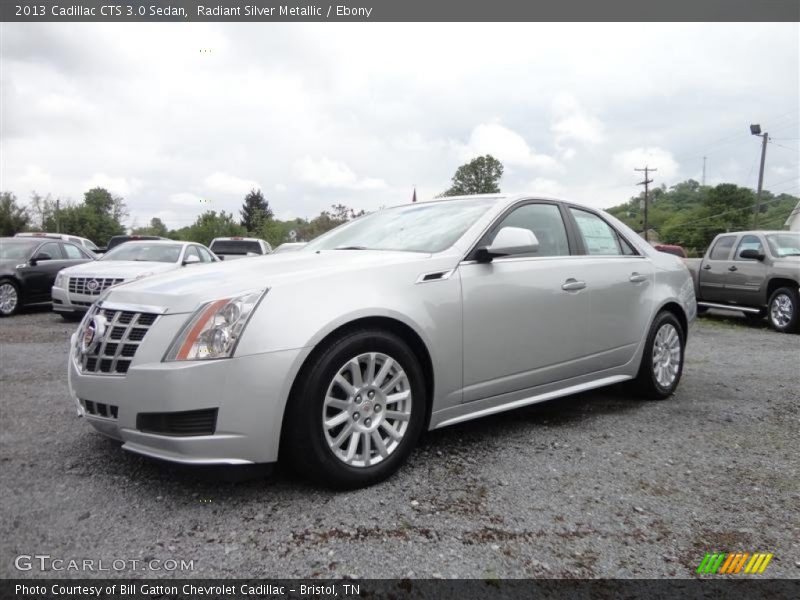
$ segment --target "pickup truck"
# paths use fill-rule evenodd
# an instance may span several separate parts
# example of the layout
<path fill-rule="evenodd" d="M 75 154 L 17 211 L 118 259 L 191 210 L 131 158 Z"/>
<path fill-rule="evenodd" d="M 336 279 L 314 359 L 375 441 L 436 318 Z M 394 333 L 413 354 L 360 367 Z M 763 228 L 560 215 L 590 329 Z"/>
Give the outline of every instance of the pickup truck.
<path fill-rule="evenodd" d="M 693 276 L 699 312 L 712 308 L 732 309 L 743 312 L 747 318 L 760 319 L 767 316 L 772 328 L 780 332 L 796 332 L 800 323 L 800 232 L 778 231 L 747 231 L 720 234 L 714 239 L 702 259 L 683 259 Z"/>

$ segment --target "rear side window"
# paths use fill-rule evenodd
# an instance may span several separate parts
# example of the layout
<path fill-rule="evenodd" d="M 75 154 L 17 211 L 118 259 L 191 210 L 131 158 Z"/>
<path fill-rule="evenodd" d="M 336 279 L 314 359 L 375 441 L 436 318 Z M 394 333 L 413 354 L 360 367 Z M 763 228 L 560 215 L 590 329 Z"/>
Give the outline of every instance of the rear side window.
<path fill-rule="evenodd" d="M 618 235 L 616 231 L 601 218 L 593 213 L 575 208 L 570 208 L 584 242 L 587 254 L 592 255 L 634 255 L 635 251 L 627 242 Z"/>
<path fill-rule="evenodd" d="M 735 236 L 724 236 L 719 238 L 713 247 L 709 256 L 709 260 L 727 260 L 735 240 Z"/>
<path fill-rule="evenodd" d="M 534 233 L 539 243 L 538 251 L 529 255 L 538 257 L 557 256 L 566 256 L 570 254 L 566 229 L 558 206 L 551 204 L 536 204 L 532 203 L 520 206 L 507 215 L 490 234 L 490 239 L 484 241 L 481 245 L 490 243 L 498 232 L 504 227 L 514 227 L 528 229 Z"/>
<path fill-rule="evenodd" d="M 234 240 L 221 240 L 213 243 L 211 247 L 211 251 L 217 254 L 236 255 L 245 255 L 249 252 L 261 255 L 263 252 L 261 246 L 258 241 Z"/>

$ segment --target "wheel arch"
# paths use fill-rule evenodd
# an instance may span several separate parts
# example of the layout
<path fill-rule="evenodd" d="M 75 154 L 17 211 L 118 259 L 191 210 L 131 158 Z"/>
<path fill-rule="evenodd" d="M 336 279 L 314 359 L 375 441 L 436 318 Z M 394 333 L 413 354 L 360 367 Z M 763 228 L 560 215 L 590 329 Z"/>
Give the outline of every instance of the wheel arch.
<path fill-rule="evenodd" d="M 683 330 L 684 338 L 684 342 L 688 336 L 688 327 L 689 323 L 688 318 L 684 309 L 678 302 L 670 300 L 661 305 L 655 312 L 653 319 L 661 312 L 664 311 L 669 312 L 674 315 L 679 322 Z"/>
<path fill-rule="evenodd" d="M 787 278 L 779 277 L 775 277 L 770 279 L 767 285 L 766 296 L 764 304 L 767 305 L 773 293 L 779 288 L 786 287 L 796 289 L 800 286 L 797 281 Z"/>
<path fill-rule="evenodd" d="M 418 359 L 424 375 L 424 381 L 426 396 L 426 412 L 423 430 L 427 430 L 431 416 L 435 385 L 433 364 L 431 356 L 427 346 L 418 332 L 408 324 L 398 319 L 387 316 L 365 316 L 351 320 L 336 327 L 316 342 L 313 348 L 304 359 L 293 380 L 287 399 L 287 406 L 283 412 L 281 428 L 281 446 L 283 446 L 283 439 L 287 417 L 289 413 L 288 404 L 296 394 L 298 385 L 308 369 L 320 352 L 324 351 L 330 341 L 351 331 L 369 328 L 381 329 L 393 333 L 402 339 L 407 344 Z"/>

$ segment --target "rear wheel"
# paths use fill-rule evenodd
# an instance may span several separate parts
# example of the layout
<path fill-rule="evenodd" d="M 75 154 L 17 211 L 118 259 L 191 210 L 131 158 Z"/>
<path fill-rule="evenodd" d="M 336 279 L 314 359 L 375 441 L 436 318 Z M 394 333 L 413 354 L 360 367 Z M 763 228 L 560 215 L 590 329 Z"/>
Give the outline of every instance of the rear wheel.
<path fill-rule="evenodd" d="M 8 279 L 0 280 L 0 316 L 4 317 L 14 315 L 19 309 L 21 304 L 20 299 L 20 294 L 18 285 L 13 281 Z"/>
<path fill-rule="evenodd" d="M 370 485 L 385 479 L 399 468 L 411 452 L 422 430 L 426 412 L 426 402 L 422 371 L 418 359 L 402 339 L 391 333 L 378 330 L 361 330 L 349 333 L 329 343 L 301 373 L 298 386 L 290 400 L 284 442 L 290 459 L 301 472 L 314 480 L 333 487 L 352 488 Z"/>
<path fill-rule="evenodd" d="M 800 311 L 797 290 L 787 287 L 782 287 L 775 291 L 770 298 L 768 306 L 768 316 L 771 327 L 779 332 L 785 333 L 797 331 L 800 320 Z"/>
<path fill-rule="evenodd" d="M 667 311 L 662 311 L 656 317 L 648 334 L 638 374 L 634 382 L 636 391 L 645 397 L 651 399 L 664 399 L 670 396 L 675 390 L 681 378 L 684 359 L 685 341 L 685 334 L 679 321 L 673 314 Z"/>

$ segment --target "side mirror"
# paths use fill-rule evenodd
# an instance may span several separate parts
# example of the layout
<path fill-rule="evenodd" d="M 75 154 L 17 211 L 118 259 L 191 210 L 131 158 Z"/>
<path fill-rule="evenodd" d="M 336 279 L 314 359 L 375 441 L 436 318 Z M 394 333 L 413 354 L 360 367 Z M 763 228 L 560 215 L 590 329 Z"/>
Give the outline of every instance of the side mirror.
<path fill-rule="evenodd" d="M 50 254 L 43 252 L 36 255 L 30 259 L 31 266 L 36 266 L 39 261 L 53 260 Z"/>
<path fill-rule="evenodd" d="M 200 258 L 194 255 L 190 255 L 184 259 L 183 263 L 184 267 L 186 265 L 201 263 Z"/>
<path fill-rule="evenodd" d="M 515 227 L 504 227 L 499 230 L 491 244 L 488 246 L 479 248 L 476 253 L 477 260 L 481 262 L 490 262 L 493 258 L 503 256 L 532 253 L 538 251 L 539 243 L 534 233 L 528 229 Z"/>
<path fill-rule="evenodd" d="M 751 260 L 757 260 L 762 261 L 765 257 L 765 255 L 756 249 L 751 248 L 742 250 L 739 254 L 739 258 Z"/>

